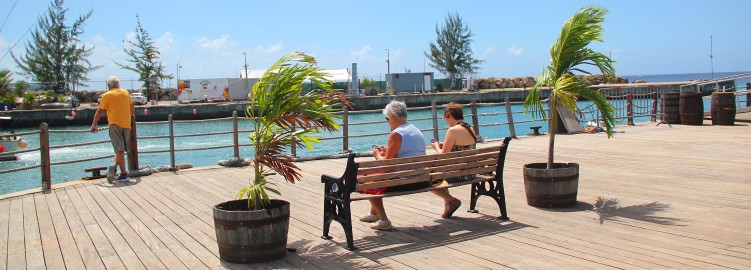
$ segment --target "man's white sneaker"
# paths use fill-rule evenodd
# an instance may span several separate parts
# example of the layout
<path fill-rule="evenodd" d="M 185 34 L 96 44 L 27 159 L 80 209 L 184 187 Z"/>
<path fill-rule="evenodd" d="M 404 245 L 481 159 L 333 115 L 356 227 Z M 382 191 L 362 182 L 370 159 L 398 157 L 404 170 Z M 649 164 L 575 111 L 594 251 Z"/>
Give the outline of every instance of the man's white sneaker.
<path fill-rule="evenodd" d="M 371 226 L 371 229 L 382 230 L 390 230 L 393 228 L 390 221 L 386 220 L 377 220 L 379 221 L 372 223 L 375 224 Z"/>
<path fill-rule="evenodd" d="M 380 219 L 378 215 L 372 214 L 368 214 L 360 217 L 359 220 L 362 222 L 366 222 L 370 223 L 378 221 Z"/>

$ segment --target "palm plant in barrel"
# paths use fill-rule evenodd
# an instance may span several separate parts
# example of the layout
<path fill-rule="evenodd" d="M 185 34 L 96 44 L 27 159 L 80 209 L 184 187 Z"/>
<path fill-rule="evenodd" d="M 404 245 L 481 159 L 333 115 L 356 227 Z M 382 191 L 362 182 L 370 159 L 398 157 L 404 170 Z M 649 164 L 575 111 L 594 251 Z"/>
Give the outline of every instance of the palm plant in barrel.
<path fill-rule="evenodd" d="M 554 163 L 555 132 L 559 121 L 559 110 L 576 111 L 579 97 L 592 101 L 601 113 L 608 138 L 612 137 L 612 130 L 614 123 L 614 109 L 599 91 L 589 89 L 586 81 L 576 76 L 574 72 L 589 74 L 583 67 L 594 66 L 605 76 L 615 76 L 615 70 L 612 59 L 587 47 L 593 41 L 602 41 L 603 30 L 602 25 L 607 9 L 600 7 L 584 7 L 563 24 L 558 40 L 550 47 L 551 59 L 550 64 L 544 68 L 536 83 L 531 89 L 524 102 L 525 111 L 546 118 L 545 110 L 542 99 L 542 86 L 550 86 L 549 108 L 550 112 L 549 125 L 549 146 L 547 163 L 537 163 L 525 164 L 524 169 L 525 187 L 529 205 L 541 207 L 564 207 L 576 205 L 576 192 L 578 185 L 579 166 L 575 163 Z"/>
<path fill-rule="evenodd" d="M 302 52 L 293 52 L 281 58 L 268 69 L 252 88 L 249 98 L 252 103 L 246 110 L 246 114 L 253 126 L 253 130 L 249 136 L 253 148 L 252 173 L 248 185 L 240 190 L 235 201 L 225 202 L 214 207 L 215 224 L 221 259 L 229 262 L 240 263 L 252 263 L 277 259 L 285 255 L 289 213 L 289 203 L 285 201 L 270 199 L 268 192 L 281 195 L 268 181 L 272 176 L 277 175 L 292 183 L 301 179 L 300 169 L 295 164 L 293 158 L 285 153 L 285 149 L 293 144 L 313 150 L 312 144 L 320 141 L 315 135 L 317 132 L 338 130 L 339 126 L 334 120 L 339 117 L 334 114 L 337 105 L 350 105 L 343 93 L 332 91 L 332 82 L 325 78 L 325 73 L 315 66 L 316 62 L 314 58 Z M 321 91 L 312 91 L 302 94 L 303 83 L 315 85 Z"/>

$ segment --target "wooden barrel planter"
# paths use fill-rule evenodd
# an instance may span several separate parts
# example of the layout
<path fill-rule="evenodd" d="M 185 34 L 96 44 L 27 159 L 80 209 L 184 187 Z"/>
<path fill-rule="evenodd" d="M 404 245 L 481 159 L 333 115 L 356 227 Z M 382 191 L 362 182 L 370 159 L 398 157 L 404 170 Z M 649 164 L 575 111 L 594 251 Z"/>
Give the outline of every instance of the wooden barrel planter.
<path fill-rule="evenodd" d="M 289 224 L 289 202 L 281 200 L 271 200 L 271 206 L 267 209 L 248 211 L 248 201 L 244 199 L 225 202 L 217 205 L 213 209 L 215 228 L 219 249 L 220 259 L 226 262 L 235 263 L 257 263 L 275 260 L 283 257 L 287 251 L 286 246 Z"/>
<path fill-rule="evenodd" d="M 711 113 L 712 125 L 734 125 L 736 115 L 735 92 L 715 92 L 712 94 L 711 105 Z"/>
<path fill-rule="evenodd" d="M 685 125 L 702 125 L 703 123 L 704 106 L 701 93 L 682 93 L 680 96 L 680 102 L 679 106 L 681 123 Z"/>
<path fill-rule="evenodd" d="M 664 121 L 671 124 L 679 124 L 680 122 L 679 106 L 680 94 L 679 92 L 671 92 L 662 94 L 662 101 L 664 105 Z"/>
<path fill-rule="evenodd" d="M 554 168 L 547 169 L 547 163 L 531 163 L 524 165 L 523 170 L 525 188 L 528 205 L 536 207 L 549 208 L 554 208 L 571 207 L 576 205 L 577 199 L 579 171 L 579 165 L 576 163 L 554 163 Z"/>

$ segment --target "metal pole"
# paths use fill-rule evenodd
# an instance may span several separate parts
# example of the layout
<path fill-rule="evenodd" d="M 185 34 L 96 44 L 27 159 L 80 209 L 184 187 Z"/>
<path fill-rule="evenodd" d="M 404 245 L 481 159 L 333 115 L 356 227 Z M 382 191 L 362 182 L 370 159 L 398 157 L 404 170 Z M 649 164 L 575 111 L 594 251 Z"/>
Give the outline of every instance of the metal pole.
<path fill-rule="evenodd" d="M 169 127 L 169 138 L 170 156 L 171 171 L 175 171 L 177 170 L 175 162 L 175 153 L 174 134 L 174 130 L 173 115 L 169 113 L 168 117 Z"/>
<path fill-rule="evenodd" d="M 348 107 L 347 105 L 343 105 L 342 119 L 343 123 L 342 122 L 343 142 L 343 151 L 347 152 L 349 151 L 348 142 Z"/>
<path fill-rule="evenodd" d="M 245 70 L 244 87 L 245 87 L 244 89 L 247 93 L 248 89 L 248 72 L 247 57 L 245 52 L 243 52 L 245 64 L 244 66 Z"/>
<path fill-rule="evenodd" d="M 432 99 L 431 104 L 432 117 L 433 131 L 433 138 L 436 138 L 434 139 L 439 140 L 438 124 L 437 117 L 437 110 L 436 101 Z"/>
<path fill-rule="evenodd" d="M 239 137 L 238 132 L 239 134 L 238 128 L 238 124 L 237 111 L 233 111 L 232 115 L 233 119 L 233 131 L 234 151 L 234 157 L 236 157 L 236 158 L 240 156 L 239 151 Z"/>
<path fill-rule="evenodd" d="M 388 48 L 384 50 L 388 51 L 387 52 L 387 61 L 386 59 L 387 64 L 387 68 L 386 83 L 386 90 L 390 95 L 391 91 L 390 76 L 390 52 Z"/>
<path fill-rule="evenodd" d="M 714 79 L 713 64 L 713 43 L 711 34 L 710 37 L 710 55 L 711 71 L 711 75 L 712 79 Z"/>
<path fill-rule="evenodd" d="M 49 131 L 47 123 L 43 122 L 39 125 L 40 131 L 40 149 L 41 177 L 42 181 L 41 183 L 43 191 L 51 191 L 51 177 L 50 154 L 49 135 Z"/>
<path fill-rule="evenodd" d="M 509 131 L 511 139 L 512 138 L 517 138 L 516 134 L 515 133 L 515 129 L 513 117 L 513 113 L 511 107 L 510 101 L 508 97 L 504 98 L 505 103 L 505 107 L 507 116 Z"/>

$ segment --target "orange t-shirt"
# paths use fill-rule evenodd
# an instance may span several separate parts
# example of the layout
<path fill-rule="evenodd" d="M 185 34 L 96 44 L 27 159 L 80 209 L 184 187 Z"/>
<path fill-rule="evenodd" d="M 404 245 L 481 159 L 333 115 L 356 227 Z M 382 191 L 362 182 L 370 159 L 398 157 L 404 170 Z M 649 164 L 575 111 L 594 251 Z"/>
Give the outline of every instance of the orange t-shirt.
<path fill-rule="evenodd" d="M 107 111 L 108 125 L 116 125 L 122 128 L 131 128 L 131 114 L 130 107 L 133 103 L 130 94 L 126 90 L 119 88 L 114 88 L 103 94 L 99 106 L 99 108 Z"/>

